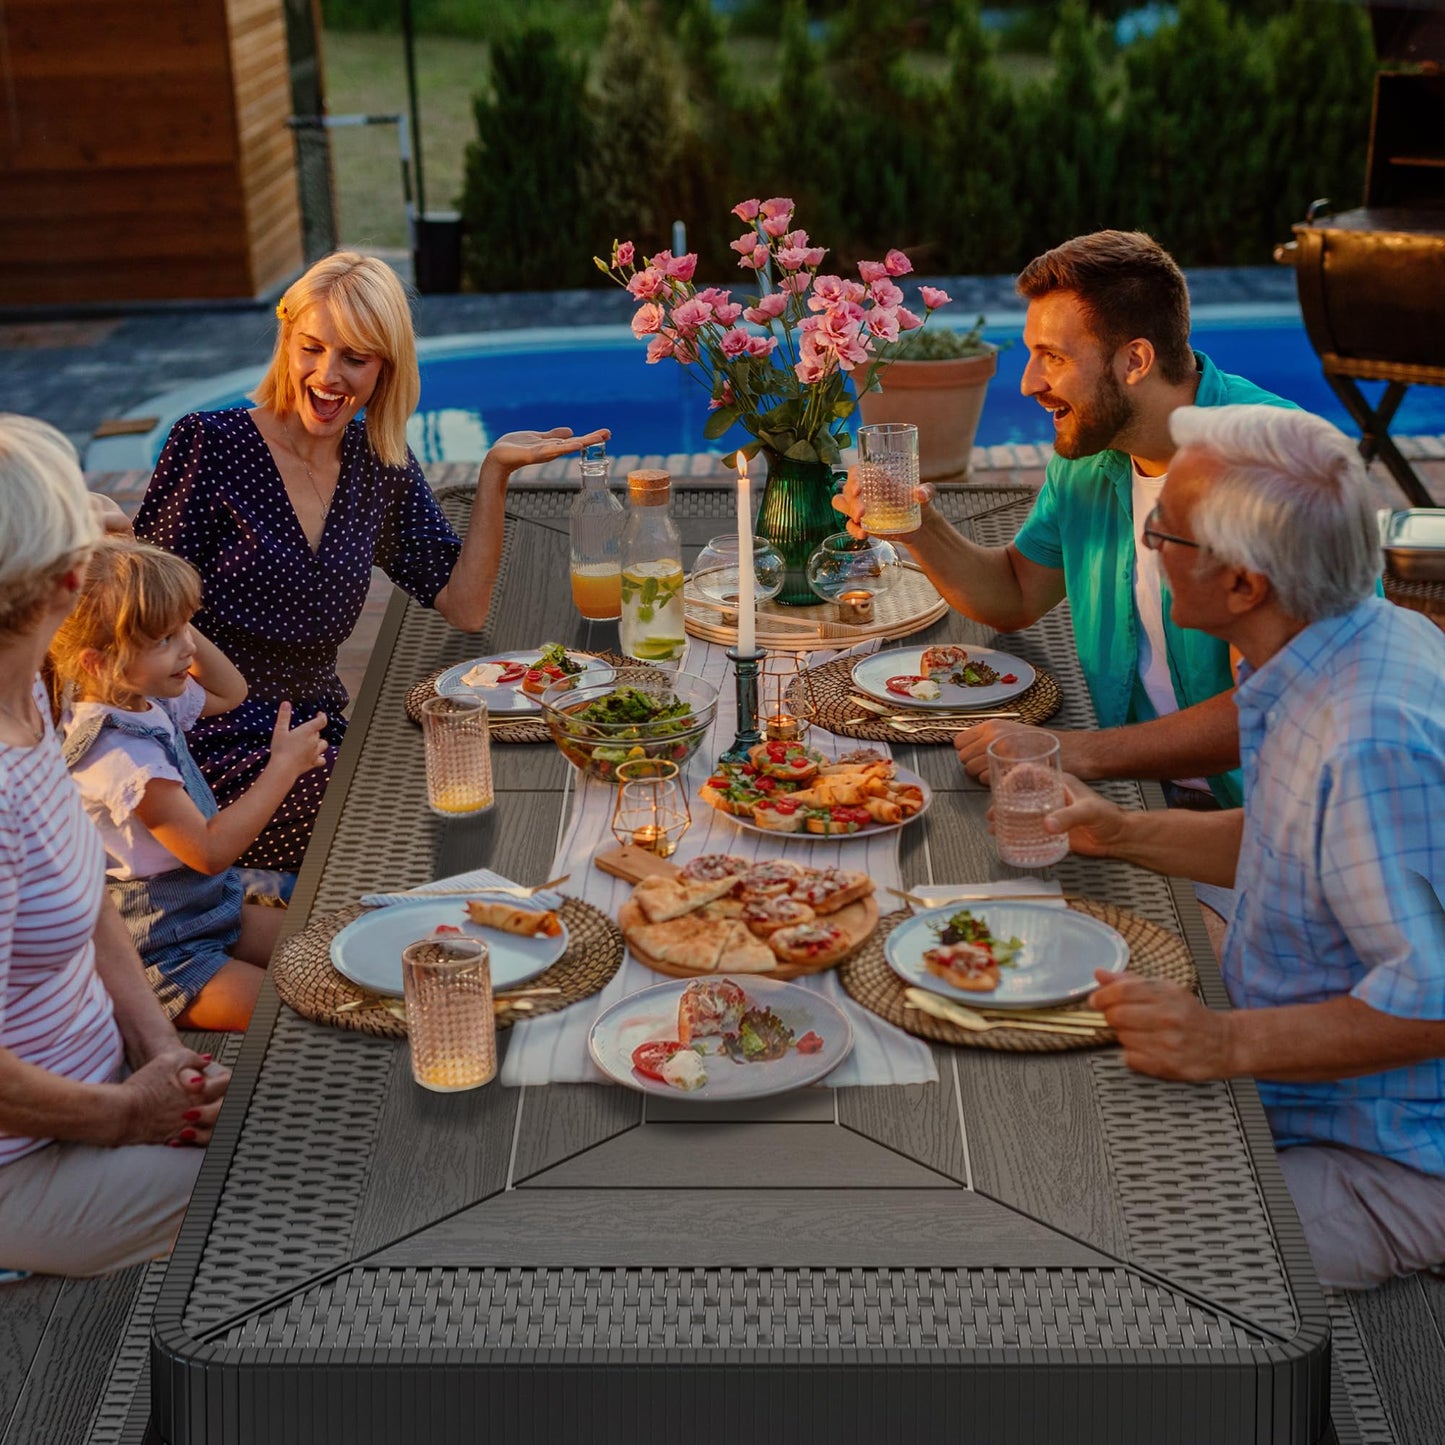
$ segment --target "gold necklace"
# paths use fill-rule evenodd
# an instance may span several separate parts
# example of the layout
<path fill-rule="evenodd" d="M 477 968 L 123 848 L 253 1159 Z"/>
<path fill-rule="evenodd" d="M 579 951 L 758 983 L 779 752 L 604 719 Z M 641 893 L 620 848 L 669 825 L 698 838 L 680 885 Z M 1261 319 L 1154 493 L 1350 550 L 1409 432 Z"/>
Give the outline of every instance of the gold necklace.
<path fill-rule="evenodd" d="M 287 418 L 282 418 L 282 423 L 290 449 L 300 462 L 304 470 L 309 483 L 321 506 L 321 514 L 323 529 L 327 520 L 335 495 L 337 487 L 333 486 L 330 497 L 324 497 L 310 464 L 296 446 Z"/>

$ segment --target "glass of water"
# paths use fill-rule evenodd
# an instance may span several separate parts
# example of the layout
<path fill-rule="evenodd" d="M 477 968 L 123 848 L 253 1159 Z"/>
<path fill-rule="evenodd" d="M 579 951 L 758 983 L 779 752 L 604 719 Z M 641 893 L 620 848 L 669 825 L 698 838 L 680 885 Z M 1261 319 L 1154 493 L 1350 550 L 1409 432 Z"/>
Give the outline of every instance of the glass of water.
<path fill-rule="evenodd" d="M 892 535 L 914 532 L 921 526 L 921 507 L 914 493 L 919 483 L 918 432 L 916 425 L 903 423 L 884 423 L 858 428 L 859 460 L 857 474 L 862 503 L 861 525 L 869 534 Z"/>
<path fill-rule="evenodd" d="M 1043 730 L 1023 730 L 1004 734 L 990 742 L 988 752 L 993 800 L 993 827 L 1000 861 L 1019 868 L 1041 868 L 1059 862 L 1069 851 L 1067 833 L 1051 834 L 1044 828 L 1044 818 L 1064 805 L 1065 797 L 1058 738 Z"/>

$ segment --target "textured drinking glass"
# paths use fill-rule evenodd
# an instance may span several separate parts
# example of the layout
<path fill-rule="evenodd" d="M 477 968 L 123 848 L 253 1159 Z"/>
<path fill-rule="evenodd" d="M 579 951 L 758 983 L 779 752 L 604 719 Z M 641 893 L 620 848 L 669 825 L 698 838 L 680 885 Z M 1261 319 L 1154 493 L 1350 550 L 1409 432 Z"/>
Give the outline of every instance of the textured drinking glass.
<path fill-rule="evenodd" d="M 633 759 L 619 765 L 616 775 L 620 785 L 614 808 L 612 831 L 620 843 L 633 845 L 665 858 L 673 853 L 691 821 L 689 804 L 681 783 L 677 763 L 660 759 Z"/>
<path fill-rule="evenodd" d="M 447 818 L 477 814 L 491 807 L 494 801 L 489 742 L 488 711 L 484 700 L 473 696 L 437 697 L 426 700 L 421 707 L 429 806 L 434 813 Z"/>
<path fill-rule="evenodd" d="M 1047 732 L 1030 730 L 1004 734 L 989 744 L 988 753 L 993 800 L 993 817 L 995 840 L 1000 861 L 1015 867 L 1029 868 L 1044 867 L 1060 861 L 1069 851 L 1067 834 L 1051 834 L 1044 829 L 1044 817 L 1064 805 L 1064 791 L 1058 739 Z"/>
<path fill-rule="evenodd" d="M 497 1056 L 489 951 L 485 943 L 471 938 L 432 936 L 409 944 L 402 953 L 404 991 L 413 1076 L 419 1085 L 438 1092 L 454 1092 L 487 1084 L 496 1074 Z"/>
<path fill-rule="evenodd" d="M 858 432 L 859 465 L 857 473 L 863 507 L 861 524 L 868 533 L 884 535 L 908 533 L 921 527 L 921 507 L 914 494 L 919 482 L 918 433 L 916 425 L 902 423 L 886 423 L 861 427 Z"/>

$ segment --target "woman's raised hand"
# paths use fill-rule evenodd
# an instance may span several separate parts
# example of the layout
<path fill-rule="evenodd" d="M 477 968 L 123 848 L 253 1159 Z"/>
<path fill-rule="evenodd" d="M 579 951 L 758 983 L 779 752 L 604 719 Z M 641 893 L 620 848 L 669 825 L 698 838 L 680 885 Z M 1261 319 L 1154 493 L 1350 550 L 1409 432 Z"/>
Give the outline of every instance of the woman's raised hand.
<path fill-rule="evenodd" d="M 601 429 L 576 437 L 569 428 L 558 427 L 545 432 L 519 431 L 504 434 L 494 442 L 487 455 L 486 462 L 493 463 L 507 475 L 524 466 L 542 464 L 596 443 L 604 442 L 612 436 L 609 429 Z"/>

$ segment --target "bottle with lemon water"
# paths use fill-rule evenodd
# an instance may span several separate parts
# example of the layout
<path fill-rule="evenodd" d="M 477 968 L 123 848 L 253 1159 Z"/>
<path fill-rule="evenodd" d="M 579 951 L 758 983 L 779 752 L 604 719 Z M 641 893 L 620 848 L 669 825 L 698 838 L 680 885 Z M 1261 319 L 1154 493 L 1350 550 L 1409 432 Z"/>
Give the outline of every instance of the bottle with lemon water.
<path fill-rule="evenodd" d="M 571 587 L 575 607 L 584 619 L 618 620 L 621 610 L 621 580 L 620 541 L 626 518 L 625 509 L 609 487 L 610 462 L 602 442 L 584 448 L 580 459 L 581 487 L 569 510 Z"/>
<path fill-rule="evenodd" d="M 621 603 L 620 636 L 623 653 L 640 661 L 672 661 L 680 658 L 685 645 L 683 589 L 684 585 L 680 537 L 670 514 L 671 486 L 670 473 L 658 470 L 639 470 L 628 474 L 630 510 L 621 541 Z"/>

